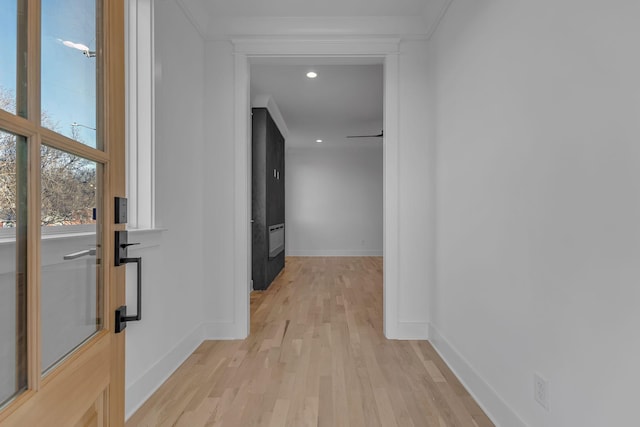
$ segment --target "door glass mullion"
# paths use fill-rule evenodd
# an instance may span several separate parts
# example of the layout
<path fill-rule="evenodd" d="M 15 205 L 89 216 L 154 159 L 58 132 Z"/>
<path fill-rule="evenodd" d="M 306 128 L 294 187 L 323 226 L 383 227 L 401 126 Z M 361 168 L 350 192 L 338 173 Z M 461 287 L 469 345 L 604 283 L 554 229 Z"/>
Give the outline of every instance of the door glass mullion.
<path fill-rule="evenodd" d="M 73 140 L 63 135 L 45 128 L 40 128 L 39 130 L 43 140 L 46 140 L 47 145 L 73 154 L 77 156 L 87 158 L 100 163 L 106 163 L 108 156 L 104 151 L 93 148 L 75 140 Z"/>
<path fill-rule="evenodd" d="M 27 138 L 0 130 L 0 284 L 0 358 L 0 408 L 26 389 L 28 384 L 27 323 L 27 267 L 28 181 L 28 151 Z"/>

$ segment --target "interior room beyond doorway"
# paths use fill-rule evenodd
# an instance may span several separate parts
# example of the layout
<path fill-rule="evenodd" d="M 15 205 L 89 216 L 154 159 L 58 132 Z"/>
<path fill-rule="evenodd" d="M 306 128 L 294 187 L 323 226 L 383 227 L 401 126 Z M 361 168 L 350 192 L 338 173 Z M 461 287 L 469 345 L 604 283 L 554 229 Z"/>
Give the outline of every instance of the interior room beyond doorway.
<path fill-rule="evenodd" d="M 384 67 L 380 58 L 280 58 L 252 61 L 250 73 L 253 134 L 252 139 L 252 267 L 253 289 L 265 289 L 281 268 L 280 256 L 383 256 L 384 203 L 383 188 Z M 269 142 L 274 132 L 285 139 L 284 162 L 277 161 L 276 141 Z M 271 247 L 276 240 L 272 228 L 277 231 L 284 228 L 286 237 L 284 248 Z M 276 215 L 282 192 L 285 196 L 286 215 Z M 265 109 L 269 131 L 265 132 Z"/>

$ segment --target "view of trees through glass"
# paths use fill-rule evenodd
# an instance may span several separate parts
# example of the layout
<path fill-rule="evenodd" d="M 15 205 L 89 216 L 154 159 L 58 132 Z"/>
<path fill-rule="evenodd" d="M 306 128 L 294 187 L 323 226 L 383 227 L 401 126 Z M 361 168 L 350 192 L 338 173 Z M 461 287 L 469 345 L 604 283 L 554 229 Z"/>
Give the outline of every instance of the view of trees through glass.
<path fill-rule="evenodd" d="M 16 227 L 18 198 L 17 189 L 17 145 L 16 136 L 0 130 L 0 228 L 12 228 Z"/>
<path fill-rule="evenodd" d="M 93 216 L 93 210 L 96 205 L 96 166 L 93 162 L 56 149 L 42 145 L 41 150 L 41 183 L 42 199 L 41 222 L 42 226 L 52 226 L 90 224 L 95 223 Z M 17 218 L 16 211 L 17 195 L 15 194 L 16 184 L 16 137 L 10 133 L 0 132 L 0 228 L 15 228 Z M 15 98 L 8 90 L 0 87 L 0 108 L 9 111 Z M 55 130 L 56 125 L 43 113 L 42 117 L 43 123 L 47 123 L 49 128 Z M 78 132 L 72 130 L 74 139 L 78 140 L 82 139 Z"/>
<path fill-rule="evenodd" d="M 41 149 L 41 191 L 42 195 L 41 226 L 77 225 L 95 223 L 93 211 L 96 204 L 96 164 L 90 161 L 50 147 L 43 145 Z"/>
<path fill-rule="evenodd" d="M 97 129 L 96 101 L 97 97 L 97 41 L 99 37 L 97 30 L 97 2 L 84 0 L 49 0 L 40 4 L 40 96 L 39 103 L 41 112 L 40 125 L 92 148 L 102 149 Z M 96 176 L 97 168 L 95 163 L 47 146 L 44 139 L 41 149 L 41 220 L 43 227 L 94 224 L 93 211 L 96 206 Z M 10 0 L 3 2 L 0 24 L 0 110 L 26 118 L 27 96 L 27 64 L 24 60 L 27 39 L 26 0 Z M 0 130 L 0 229 L 10 229 L 16 226 L 16 196 L 15 191 L 16 173 L 16 136 Z M 39 118 L 27 117 L 32 120 Z"/>

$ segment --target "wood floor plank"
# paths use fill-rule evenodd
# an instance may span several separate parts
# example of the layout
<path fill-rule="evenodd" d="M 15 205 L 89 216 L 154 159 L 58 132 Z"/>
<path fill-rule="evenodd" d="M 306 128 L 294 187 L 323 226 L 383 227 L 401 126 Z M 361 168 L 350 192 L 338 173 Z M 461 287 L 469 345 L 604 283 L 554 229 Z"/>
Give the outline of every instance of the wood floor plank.
<path fill-rule="evenodd" d="M 427 341 L 390 341 L 382 334 L 382 259 L 377 257 L 306 258 L 288 257 L 285 268 L 267 291 L 253 292 L 251 296 L 251 336 L 242 341 L 205 341 L 127 422 L 127 426 L 231 426 L 298 427 L 303 426 L 398 427 L 492 427 L 492 423 Z"/>

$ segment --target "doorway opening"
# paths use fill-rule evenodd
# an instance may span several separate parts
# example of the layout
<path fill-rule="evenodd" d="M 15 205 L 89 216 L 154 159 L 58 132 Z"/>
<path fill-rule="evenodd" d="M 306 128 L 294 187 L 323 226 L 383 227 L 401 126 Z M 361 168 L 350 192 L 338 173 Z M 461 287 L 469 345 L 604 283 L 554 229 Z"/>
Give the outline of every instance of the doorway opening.
<path fill-rule="evenodd" d="M 371 271 L 379 271 L 380 258 L 373 264 L 361 257 L 383 257 L 383 64 L 379 58 L 289 58 L 285 59 L 255 59 L 250 61 L 250 94 L 252 113 L 252 281 L 254 291 L 266 290 L 286 268 L 314 269 L 316 281 L 310 285 L 324 283 L 309 295 L 334 289 L 339 300 L 347 289 L 335 284 L 344 281 L 359 283 L 359 278 L 350 270 L 357 269 L 364 278 Z M 381 274 L 370 282 L 380 306 L 375 311 L 381 313 Z M 305 275 L 296 275 L 296 280 L 308 284 Z M 291 276 L 285 281 L 294 283 Z M 258 303 L 258 294 L 252 300 Z"/>
<path fill-rule="evenodd" d="M 383 68 L 384 97 L 383 116 L 384 141 L 382 150 L 383 166 L 383 247 L 384 266 L 383 289 L 383 332 L 387 338 L 397 338 L 398 243 L 398 41 L 385 39 L 361 40 L 346 38 L 339 40 L 308 41 L 278 40 L 273 41 L 250 39 L 234 40 L 235 58 L 235 136 L 235 210 L 237 214 L 234 225 L 236 239 L 234 272 L 236 277 L 235 307 L 235 322 L 238 336 L 245 337 L 249 335 L 251 278 L 251 108 L 250 73 L 252 64 L 275 64 L 303 62 L 312 59 L 316 62 L 324 61 L 345 64 L 367 61 L 380 64 Z"/>

